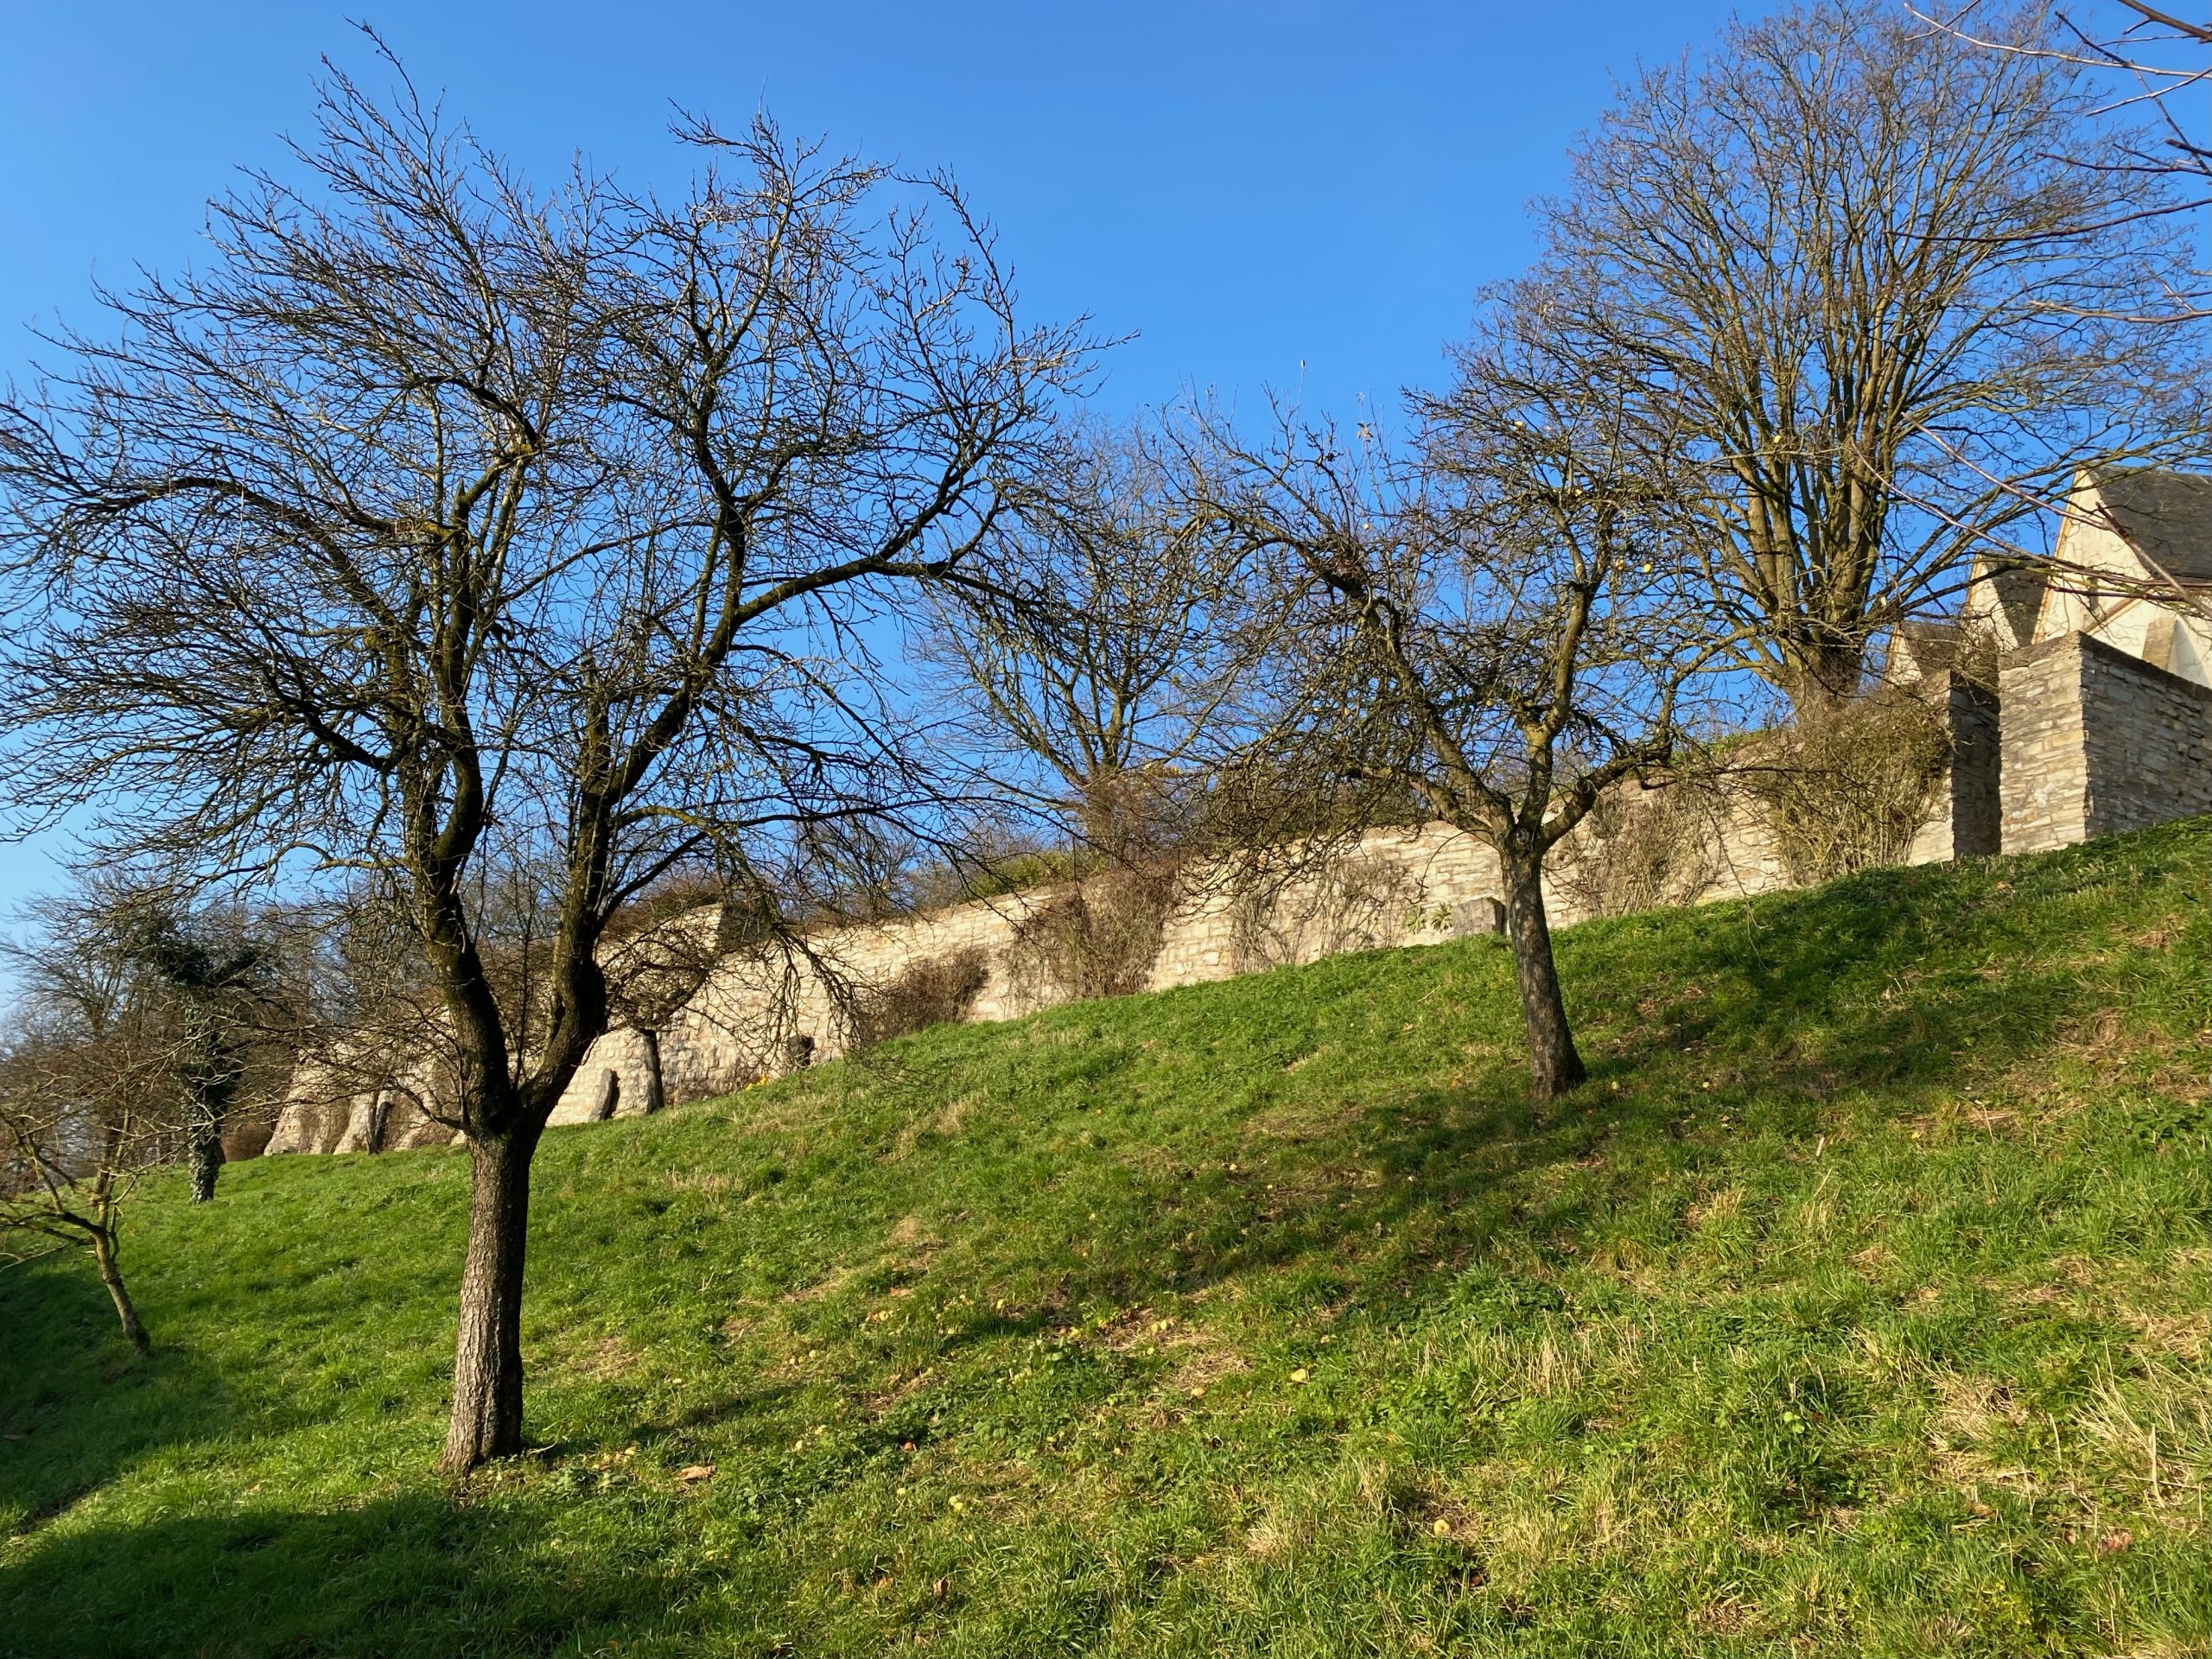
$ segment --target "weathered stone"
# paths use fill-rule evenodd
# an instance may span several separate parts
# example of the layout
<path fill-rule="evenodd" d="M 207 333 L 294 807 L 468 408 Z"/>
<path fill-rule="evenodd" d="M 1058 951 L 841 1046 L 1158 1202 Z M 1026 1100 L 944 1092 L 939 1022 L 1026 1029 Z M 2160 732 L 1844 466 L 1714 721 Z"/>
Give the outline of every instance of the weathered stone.
<path fill-rule="evenodd" d="M 1942 710 L 1952 754 L 1928 822 L 1910 843 L 1908 863 L 2059 846 L 2212 809 L 2212 692 L 2098 640 L 2074 633 L 2014 652 L 2004 661 L 1996 699 L 1955 670 L 1926 664 L 1912 684 Z M 1261 889 L 1221 866 L 1187 874 L 1165 924 L 1147 988 L 1162 989 L 1355 950 L 1425 944 L 1503 926 L 1497 857 L 1473 837 L 1440 823 L 1371 830 L 1334 858 L 1287 865 L 1279 880 Z M 840 1053 L 845 1028 L 827 978 L 807 961 L 732 955 L 658 1033 L 618 1029 L 595 1043 L 551 1121 L 585 1122 L 711 1096 Z M 1008 966 L 1021 924 L 1066 890 L 1050 887 L 816 935 L 808 945 L 848 986 L 884 986 L 912 965 L 974 950 L 989 966 L 968 1019 L 1007 1020 L 1039 1007 L 1039 993 Z M 436 1086 L 425 1066 L 408 1067 L 370 1090 L 329 1066 L 301 1066 L 268 1150 L 318 1152 L 443 1143 L 452 1134 L 420 1109 Z M 1792 885 L 1764 810 L 1745 789 L 1702 788 L 1675 817 L 1687 874 L 1667 895 L 1686 903 L 1758 894 Z M 1599 829 L 1593 818 L 1555 849 L 1545 888 L 1552 921 L 1562 926 L 1592 913 L 1575 872 Z M 1630 817 L 1659 804 L 1662 789 L 1627 783 L 1616 804 Z"/>
<path fill-rule="evenodd" d="M 2212 810 L 2212 690 L 2077 632 L 2029 646 L 2010 656 L 2001 666 L 2003 850 L 2009 853 L 2045 850 Z"/>

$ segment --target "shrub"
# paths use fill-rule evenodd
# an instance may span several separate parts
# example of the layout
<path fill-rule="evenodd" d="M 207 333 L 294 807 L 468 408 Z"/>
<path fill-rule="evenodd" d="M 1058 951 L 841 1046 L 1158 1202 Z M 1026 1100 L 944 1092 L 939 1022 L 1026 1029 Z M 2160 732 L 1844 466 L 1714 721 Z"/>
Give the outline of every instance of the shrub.
<path fill-rule="evenodd" d="M 1399 943 L 1417 915 L 1421 885 L 1394 861 L 1361 854 L 1330 854 L 1315 860 L 1294 855 L 1274 870 L 1260 865 L 1247 872 L 1231 912 L 1236 956 L 1241 969 L 1301 963 L 1332 955 Z"/>
<path fill-rule="evenodd" d="M 988 966 L 982 950 L 970 946 L 944 956 L 912 963 L 884 984 L 865 989 L 855 997 L 850 1017 L 850 1047 L 856 1051 L 938 1024 L 963 1019 L 988 980 Z"/>
<path fill-rule="evenodd" d="M 1179 888 L 1180 860 L 1166 857 L 1105 869 L 1071 884 L 1018 921 L 1007 957 L 1009 976 L 1020 999 L 1033 1007 L 1065 1001 L 1135 994 L 1145 989 Z"/>
<path fill-rule="evenodd" d="M 1726 808 L 1707 779 L 1686 775 L 1659 787 L 1639 788 L 1632 781 L 1602 795 L 1559 861 L 1554 880 L 1580 914 L 1618 917 L 1666 905 L 1694 902 L 1709 890 L 1721 876 L 1715 849 L 1714 825 Z"/>
<path fill-rule="evenodd" d="M 1950 760 L 1950 738 L 1936 709 L 1907 690 L 1886 689 L 1862 699 L 1803 710 L 1794 727 L 1764 741 L 1758 765 L 1746 769 L 1747 787 L 1761 806 L 1783 862 L 1795 882 L 1811 885 L 1867 868 L 1899 862 L 1927 818 L 1933 794 Z"/>

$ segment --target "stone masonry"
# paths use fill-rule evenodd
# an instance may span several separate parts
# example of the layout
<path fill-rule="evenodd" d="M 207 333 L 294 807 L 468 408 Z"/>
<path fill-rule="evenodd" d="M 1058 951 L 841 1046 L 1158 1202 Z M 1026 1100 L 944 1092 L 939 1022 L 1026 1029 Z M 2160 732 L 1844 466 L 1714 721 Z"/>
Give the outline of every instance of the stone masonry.
<path fill-rule="evenodd" d="M 2212 810 L 2212 692 L 2078 632 L 2010 654 L 1995 698 L 1953 670 L 1927 675 L 1918 691 L 1942 709 L 1952 758 L 1904 860 L 1916 863 L 2055 847 Z M 635 1115 L 722 1092 L 841 1051 L 844 1027 L 829 982 L 882 987 L 910 967 L 973 950 L 987 968 L 966 1018 L 995 1021 L 1033 1012 L 1039 995 L 1011 967 L 1020 924 L 1064 890 L 1048 887 L 821 933 L 808 942 L 822 966 L 734 954 L 660 1032 L 614 1031 L 599 1041 L 552 1116 L 556 1125 Z M 1287 858 L 1278 873 L 1242 863 L 1233 880 L 1220 868 L 1191 873 L 1164 928 L 1147 988 L 1163 989 L 1360 950 L 1419 944 L 1502 928 L 1496 856 L 1471 836 L 1440 823 L 1373 830 L 1328 858 Z M 268 1151 L 370 1151 L 443 1142 L 450 1135 L 418 1109 L 432 1082 L 417 1065 L 369 1088 L 302 1067 Z M 1658 901 L 1692 903 L 1766 893 L 1792 885 L 1759 808 L 1742 791 L 1699 793 L 1674 832 L 1683 842 Z M 1547 878 L 1547 904 L 1555 927 L 1622 908 L 1605 897 L 1605 837 L 1669 802 L 1671 791 L 1627 784 L 1608 815 L 1595 814 L 1555 852 Z"/>
<path fill-rule="evenodd" d="M 2212 690 L 2077 632 L 2028 646 L 2007 658 L 2000 671 L 1999 698 L 2004 711 L 1999 787 L 2004 852 L 2042 851 L 2212 810 Z"/>

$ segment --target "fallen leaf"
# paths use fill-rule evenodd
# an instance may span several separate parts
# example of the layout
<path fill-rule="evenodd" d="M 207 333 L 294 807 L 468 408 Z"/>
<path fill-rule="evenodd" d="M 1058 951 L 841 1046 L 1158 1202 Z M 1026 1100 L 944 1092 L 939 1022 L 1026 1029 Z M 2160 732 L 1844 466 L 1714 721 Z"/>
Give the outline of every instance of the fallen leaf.
<path fill-rule="evenodd" d="M 686 1465 L 677 1474 L 678 1482 L 690 1483 L 705 1480 L 713 1478 L 716 1471 L 716 1465 L 710 1464 Z"/>
<path fill-rule="evenodd" d="M 1294 1384 L 1302 1385 L 1309 1380 L 1310 1372 L 1306 1368 L 1300 1367 L 1293 1370 L 1290 1376 L 1290 1381 Z"/>
<path fill-rule="evenodd" d="M 2126 1529 L 2120 1529 L 2107 1534 L 2098 1541 L 2095 1548 L 2098 1554 L 2107 1555 L 2115 1554 L 2128 1548 L 2133 1541 L 2132 1533 Z"/>

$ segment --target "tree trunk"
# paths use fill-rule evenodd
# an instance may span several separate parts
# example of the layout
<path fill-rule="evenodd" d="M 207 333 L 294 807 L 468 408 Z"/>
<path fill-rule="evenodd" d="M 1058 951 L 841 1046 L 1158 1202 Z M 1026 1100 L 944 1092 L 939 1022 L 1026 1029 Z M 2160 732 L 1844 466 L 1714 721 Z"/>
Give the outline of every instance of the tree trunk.
<path fill-rule="evenodd" d="M 523 1379 L 519 1338 L 531 1165 L 539 1132 L 532 1128 L 471 1139 L 472 1201 L 469 1233 L 461 1289 L 451 1417 L 442 1466 L 448 1474 L 463 1474 L 489 1459 L 515 1455 L 522 1450 Z"/>
<path fill-rule="evenodd" d="M 199 1060 L 185 1074 L 188 1104 L 188 1154 L 192 1202 L 211 1202 L 215 1193 L 218 1173 L 225 1160 L 222 1140 L 229 1108 L 242 1075 L 234 1048 L 215 1037 L 202 1036 Z"/>
<path fill-rule="evenodd" d="M 1782 688 L 1789 699 L 1794 713 L 1801 719 L 1818 719 L 1859 696 L 1866 673 L 1866 652 L 1863 645 L 1799 641 L 1785 646 Z"/>
<path fill-rule="evenodd" d="M 149 1352 L 150 1344 L 148 1334 L 139 1319 L 119 1269 L 113 1233 L 103 1230 L 92 1232 L 92 1246 L 101 1280 L 110 1295 L 126 1337 L 142 1355 Z"/>
<path fill-rule="evenodd" d="M 207 1203 L 214 1198 L 219 1169 L 226 1160 L 222 1146 L 222 1118 L 220 1114 L 195 1104 L 188 1135 L 188 1162 L 191 1202 Z"/>
<path fill-rule="evenodd" d="M 1575 1046 L 1563 1006 L 1541 883 L 1541 857 L 1501 851 L 1501 864 L 1506 888 L 1506 921 L 1514 954 L 1531 1071 L 1532 1094 L 1539 1101 L 1549 1101 L 1580 1084 L 1587 1074 Z"/>
<path fill-rule="evenodd" d="M 648 1027 L 639 1030 L 645 1051 L 646 1084 L 645 1100 L 641 1109 L 647 1114 L 658 1113 L 665 1104 L 660 1045 L 658 1031 Z"/>

